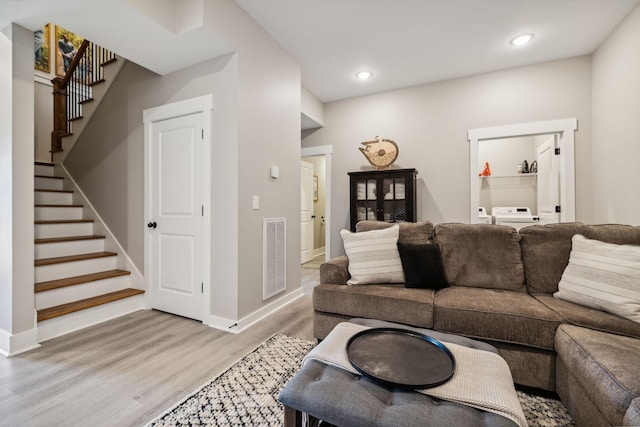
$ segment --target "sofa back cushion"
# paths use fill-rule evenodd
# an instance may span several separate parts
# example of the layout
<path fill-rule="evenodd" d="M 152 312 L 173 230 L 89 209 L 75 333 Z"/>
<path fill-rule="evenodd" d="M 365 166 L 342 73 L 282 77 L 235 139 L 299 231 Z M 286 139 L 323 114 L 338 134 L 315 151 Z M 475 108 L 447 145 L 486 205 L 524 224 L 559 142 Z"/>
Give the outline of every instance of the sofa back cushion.
<path fill-rule="evenodd" d="M 562 223 L 560 224 L 550 224 L 539 226 L 531 226 L 520 229 L 522 252 L 527 291 L 531 293 L 556 293 L 563 272 L 567 265 L 572 246 L 571 241 L 573 235 L 578 234 L 586 235 L 587 226 L 580 223 Z"/>
<path fill-rule="evenodd" d="M 435 227 L 434 240 L 441 250 L 445 273 L 447 280 L 450 285 L 520 291 L 525 292 L 524 271 L 521 257 L 520 236 L 514 228 L 508 226 L 479 224 L 440 224 Z"/>
<path fill-rule="evenodd" d="M 558 291 L 558 285 L 564 271 L 568 264 L 572 246 L 572 237 L 577 234 L 581 234 L 588 238 L 615 244 L 631 244 L 640 245 L 640 227 L 614 224 L 594 225 L 588 225 L 580 223 L 561 223 L 527 227 L 520 230 L 523 261 L 526 279 L 526 286 L 529 293 L 545 293 L 552 294 Z"/>
<path fill-rule="evenodd" d="M 432 239 L 434 227 L 430 221 L 412 223 L 410 222 L 404 222 L 396 223 L 400 226 L 399 233 L 399 237 L 398 241 L 401 243 L 418 244 L 423 244 L 430 243 Z M 382 221 L 365 220 L 357 223 L 356 226 L 356 232 L 385 229 L 390 227 L 395 224 Z"/>

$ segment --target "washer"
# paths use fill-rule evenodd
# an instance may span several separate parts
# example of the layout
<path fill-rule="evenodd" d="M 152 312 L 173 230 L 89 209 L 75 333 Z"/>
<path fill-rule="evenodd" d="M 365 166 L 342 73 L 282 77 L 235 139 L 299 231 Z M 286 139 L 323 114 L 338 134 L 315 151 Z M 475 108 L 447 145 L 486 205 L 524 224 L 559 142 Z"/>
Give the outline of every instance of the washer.
<path fill-rule="evenodd" d="M 524 227 L 538 224 L 538 218 L 532 215 L 530 208 L 526 207 L 494 207 L 491 212 L 493 219 L 493 223 L 497 225 L 507 225 L 513 227 L 517 230 L 519 230 Z"/>
<path fill-rule="evenodd" d="M 492 224 L 492 218 L 491 216 L 487 214 L 486 209 L 483 207 L 479 207 L 478 221 L 479 223 L 488 224 Z"/>

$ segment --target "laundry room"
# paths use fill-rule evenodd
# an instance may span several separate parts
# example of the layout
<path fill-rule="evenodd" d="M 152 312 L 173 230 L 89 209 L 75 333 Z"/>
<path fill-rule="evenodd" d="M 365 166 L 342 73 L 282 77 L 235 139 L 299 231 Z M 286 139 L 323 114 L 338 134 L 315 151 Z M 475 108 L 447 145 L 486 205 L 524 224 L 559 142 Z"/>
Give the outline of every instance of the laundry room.
<path fill-rule="evenodd" d="M 540 135 L 488 140 L 480 141 L 478 148 L 478 168 L 480 219 L 487 223 L 511 225 L 518 229 L 524 226 L 537 223 L 538 208 L 539 202 L 547 197 L 544 193 L 549 192 L 548 185 L 540 185 L 538 172 L 539 154 L 539 149 L 550 141 L 553 145 L 554 135 Z"/>

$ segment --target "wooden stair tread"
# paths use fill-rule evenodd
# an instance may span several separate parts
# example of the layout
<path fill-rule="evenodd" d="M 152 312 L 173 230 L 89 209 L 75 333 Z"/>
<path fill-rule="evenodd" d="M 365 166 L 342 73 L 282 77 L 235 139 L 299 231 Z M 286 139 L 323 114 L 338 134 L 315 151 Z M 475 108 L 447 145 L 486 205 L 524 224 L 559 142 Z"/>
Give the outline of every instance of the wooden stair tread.
<path fill-rule="evenodd" d="M 37 174 L 33 176 L 36 178 L 42 178 L 55 179 L 64 180 L 64 177 L 53 176 L 43 175 L 37 175 Z"/>
<path fill-rule="evenodd" d="M 80 207 L 80 208 L 84 207 L 84 205 L 78 204 L 35 204 L 34 207 L 46 207 L 65 208 L 76 208 Z"/>
<path fill-rule="evenodd" d="M 34 189 L 34 191 L 39 192 L 44 192 L 61 193 L 73 193 L 73 190 L 62 190 L 44 189 Z"/>
<path fill-rule="evenodd" d="M 47 224 L 62 224 L 83 223 L 87 223 L 94 222 L 94 220 L 88 219 L 77 219 L 75 220 L 37 220 L 33 222 L 36 224 L 40 224 L 38 225 Z"/>
<path fill-rule="evenodd" d="M 43 282 L 35 283 L 35 292 L 37 293 L 70 286 L 116 277 L 132 274 L 128 271 L 115 269 L 106 271 L 70 277 L 54 280 Z"/>
<path fill-rule="evenodd" d="M 48 162 L 38 161 L 34 161 L 35 165 L 46 166 L 54 167 L 55 165 L 54 163 Z"/>
<path fill-rule="evenodd" d="M 111 252 L 94 252 L 96 253 L 91 253 L 75 255 L 59 257 L 41 259 L 35 260 L 35 266 L 41 266 L 57 264 L 69 262 L 79 261 L 93 259 L 115 256 L 117 256 L 117 253 Z"/>
<path fill-rule="evenodd" d="M 117 291 L 98 296 L 77 301 L 48 308 L 37 311 L 37 320 L 42 321 L 57 317 L 89 308 L 98 306 L 104 304 L 144 293 L 144 290 L 129 288 Z"/>
<path fill-rule="evenodd" d="M 105 239 L 105 236 L 99 235 L 84 235 L 82 236 L 71 236 L 67 237 L 49 238 L 35 239 L 34 243 L 37 244 L 55 243 L 76 241 L 89 240 Z"/>

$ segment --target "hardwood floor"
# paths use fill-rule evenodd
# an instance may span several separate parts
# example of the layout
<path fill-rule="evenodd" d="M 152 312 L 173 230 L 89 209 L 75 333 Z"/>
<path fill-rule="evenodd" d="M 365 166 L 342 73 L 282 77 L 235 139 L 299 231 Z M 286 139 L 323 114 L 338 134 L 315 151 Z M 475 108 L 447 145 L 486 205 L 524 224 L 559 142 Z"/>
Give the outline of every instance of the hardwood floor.
<path fill-rule="evenodd" d="M 176 403 L 211 378 L 216 376 L 272 335 L 278 333 L 313 340 L 311 299 L 305 295 L 242 333 L 232 334 L 208 327 L 199 322 L 157 311 L 141 311 L 43 343 L 41 348 L 10 358 L 0 358 L 0 426 L 138 426 L 143 425 Z M 317 271 L 302 272 L 308 283 L 313 281 Z"/>

